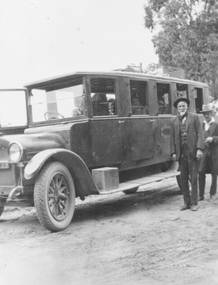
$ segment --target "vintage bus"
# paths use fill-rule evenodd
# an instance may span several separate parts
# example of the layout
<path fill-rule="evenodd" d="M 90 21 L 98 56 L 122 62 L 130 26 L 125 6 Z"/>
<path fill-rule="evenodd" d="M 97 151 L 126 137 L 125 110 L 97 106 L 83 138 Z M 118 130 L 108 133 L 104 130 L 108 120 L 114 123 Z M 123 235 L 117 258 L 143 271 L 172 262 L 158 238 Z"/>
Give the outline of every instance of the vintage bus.
<path fill-rule="evenodd" d="M 172 102 L 180 96 L 190 98 L 190 112 L 200 112 L 203 104 L 209 103 L 209 95 L 208 86 L 203 83 L 176 78 L 155 76 L 132 72 L 112 71 L 110 72 L 78 72 L 28 84 L 23 89 L 9 90 L 0 90 L 1 105 L 0 114 L 0 215 L 4 210 L 4 206 L 35 206 L 37 215 L 40 222 L 45 228 L 51 231 L 59 231 L 68 227 L 74 215 L 75 203 L 75 198 L 80 197 L 83 201 L 86 196 L 113 193 L 121 191 L 127 194 L 135 193 L 139 187 L 148 183 L 179 175 L 177 164 L 171 161 L 171 148 L 170 144 L 171 124 L 171 118 L 177 114 Z"/>

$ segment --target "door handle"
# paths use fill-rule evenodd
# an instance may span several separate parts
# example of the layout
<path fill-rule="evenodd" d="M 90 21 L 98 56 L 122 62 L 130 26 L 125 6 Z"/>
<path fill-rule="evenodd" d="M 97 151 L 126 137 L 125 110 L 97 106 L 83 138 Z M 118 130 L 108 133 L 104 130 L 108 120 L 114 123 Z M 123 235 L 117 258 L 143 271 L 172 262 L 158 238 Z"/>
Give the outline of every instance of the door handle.
<path fill-rule="evenodd" d="M 124 121 L 119 121 L 119 124 L 126 122 Z"/>

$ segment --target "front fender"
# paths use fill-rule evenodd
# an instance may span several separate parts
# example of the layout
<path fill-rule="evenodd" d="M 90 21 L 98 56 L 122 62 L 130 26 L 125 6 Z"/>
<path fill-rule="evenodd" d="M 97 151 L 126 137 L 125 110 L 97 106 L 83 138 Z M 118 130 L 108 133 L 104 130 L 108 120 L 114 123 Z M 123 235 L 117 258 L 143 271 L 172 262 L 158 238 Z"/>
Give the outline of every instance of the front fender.
<path fill-rule="evenodd" d="M 26 166 L 24 170 L 24 176 L 27 180 L 31 179 L 35 179 L 37 175 L 48 160 L 52 158 L 53 160 L 58 161 L 64 164 L 69 170 L 74 180 L 76 191 L 76 196 L 80 196 L 82 198 L 88 195 L 100 194 L 96 186 L 93 181 L 92 176 L 88 168 L 83 160 L 75 153 L 65 149 L 50 149 L 46 150 L 40 152 L 34 156 Z"/>

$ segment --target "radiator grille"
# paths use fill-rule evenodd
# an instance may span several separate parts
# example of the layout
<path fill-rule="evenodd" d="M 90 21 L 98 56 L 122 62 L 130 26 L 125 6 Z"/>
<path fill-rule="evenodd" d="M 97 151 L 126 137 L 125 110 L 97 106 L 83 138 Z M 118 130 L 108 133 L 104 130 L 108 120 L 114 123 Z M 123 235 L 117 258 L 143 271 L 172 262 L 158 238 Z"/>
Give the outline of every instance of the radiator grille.
<path fill-rule="evenodd" d="M 0 186 L 12 186 L 16 185 L 16 173 L 15 166 L 11 165 L 9 169 L 0 169 Z"/>

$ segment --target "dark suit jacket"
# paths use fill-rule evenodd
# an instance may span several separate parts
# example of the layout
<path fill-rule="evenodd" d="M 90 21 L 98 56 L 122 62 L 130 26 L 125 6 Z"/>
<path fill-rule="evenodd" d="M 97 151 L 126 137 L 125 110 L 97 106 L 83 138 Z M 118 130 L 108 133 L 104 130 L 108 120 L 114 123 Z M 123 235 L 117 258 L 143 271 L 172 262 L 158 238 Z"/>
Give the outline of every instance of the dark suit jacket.
<path fill-rule="evenodd" d="M 216 122 L 212 122 L 209 129 L 209 136 L 213 137 L 213 139 L 212 143 L 209 144 L 208 143 L 211 156 L 212 159 L 215 172 L 218 174 L 218 123 Z M 199 172 L 200 170 L 201 172 L 205 157 L 203 157 L 200 162 L 199 168 Z M 203 136 L 204 134 L 205 123 L 202 124 L 203 132 Z M 211 167 L 210 165 L 209 168 Z"/>
<path fill-rule="evenodd" d="M 200 120 L 197 114 L 191 113 L 188 112 L 186 120 L 187 143 L 187 144 L 191 153 L 193 157 L 196 157 L 197 149 L 202 149 L 203 151 L 204 144 L 202 127 L 200 121 Z M 172 119 L 171 136 L 171 154 L 176 154 L 176 160 L 179 160 L 181 152 L 180 133 L 179 123 L 179 119 L 178 116 Z"/>

